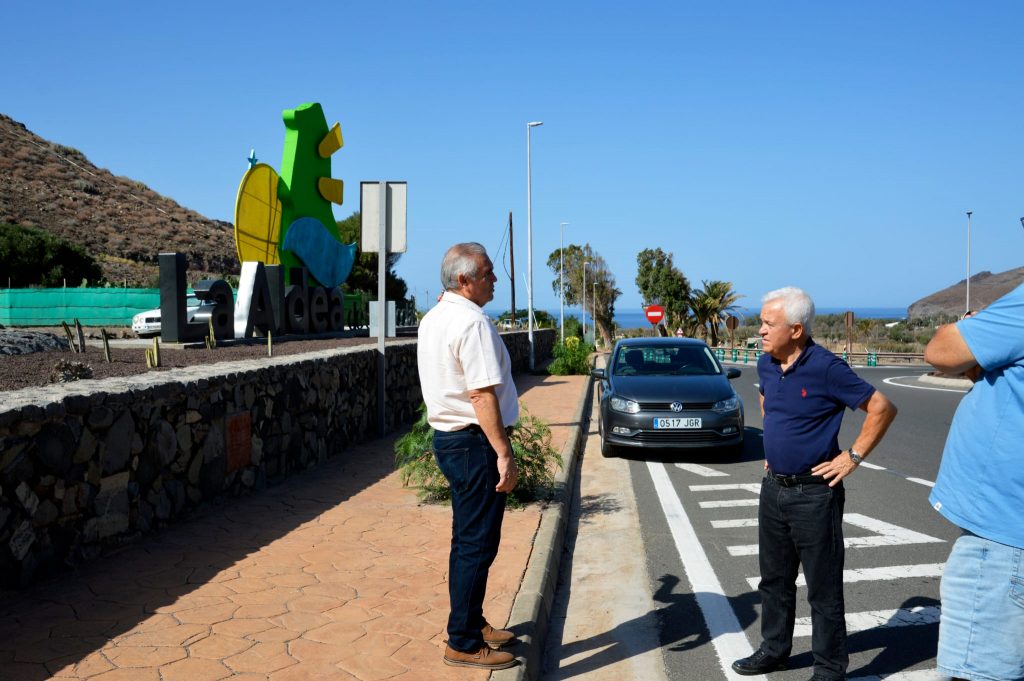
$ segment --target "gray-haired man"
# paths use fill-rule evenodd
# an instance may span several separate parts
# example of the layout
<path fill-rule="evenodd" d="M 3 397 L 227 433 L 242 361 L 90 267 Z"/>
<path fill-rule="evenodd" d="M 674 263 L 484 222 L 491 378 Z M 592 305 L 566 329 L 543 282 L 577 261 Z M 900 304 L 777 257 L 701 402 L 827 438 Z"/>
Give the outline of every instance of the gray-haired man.
<path fill-rule="evenodd" d="M 450 616 L 447 624 L 448 644 L 444 658 L 447 665 L 499 670 L 516 664 L 513 655 L 496 649 L 514 640 L 512 632 L 495 629 L 485 621 L 482 610 L 489 569 L 497 553 L 507 493 L 515 487 L 518 473 L 509 438 L 510 429 L 518 419 L 518 395 L 511 376 L 511 361 L 504 344 L 481 307 L 493 298 L 495 279 L 492 264 L 483 246 L 477 243 L 461 243 L 450 248 L 444 257 L 440 274 L 445 291 L 435 307 L 426 314 L 419 327 L 418 369 L 429 422 L 435 431 L 433 446 L 438 465 L 451 485 L 453 524 L 449 571 Z"/>

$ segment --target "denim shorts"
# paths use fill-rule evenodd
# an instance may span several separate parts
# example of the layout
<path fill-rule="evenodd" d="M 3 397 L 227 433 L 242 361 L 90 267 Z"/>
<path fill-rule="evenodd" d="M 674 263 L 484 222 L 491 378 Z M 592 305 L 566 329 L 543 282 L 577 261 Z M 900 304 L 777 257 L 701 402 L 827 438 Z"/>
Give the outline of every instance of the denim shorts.
<path fill-rule="evenodd" d="M 938 670 L 948 675 L 974 681 L 1004 681 L 1024 679 L 1024 550 L 994 542 L 965 531 L 955 544 L 944 569 L 941 585 L 941 617 L 937 661 Z"/>

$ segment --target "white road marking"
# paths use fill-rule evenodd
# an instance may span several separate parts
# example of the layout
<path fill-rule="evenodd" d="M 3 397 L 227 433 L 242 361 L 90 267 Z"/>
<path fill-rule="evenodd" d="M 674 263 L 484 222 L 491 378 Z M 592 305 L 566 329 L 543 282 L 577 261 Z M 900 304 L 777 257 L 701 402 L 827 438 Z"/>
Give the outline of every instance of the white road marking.
<path fill-rule="evenodd" d="M 910 609 L 880 610 L 859 612 L 846 614 L 847 632 L 851 634 L 867 630 L 909 626 L 917 626 L 938 623 L 940 616 L 940 608 L 936 606 L 918 606 Z M 796 619 L 794 630 L 794 637 L 811 637 L 811 617 L 802 617 Z"/>
<path fill-rule="evenodd" d="M 717 508 L 758 506 L 760 500 L 756 499 L 745 499 L 741 500 L 729 500 L 713 501 L 699 502 L 699 506 L 702 508 Z"/>
<path fill-rule="evenodd" d="M 893 382 L 897 379 L 906 378 L 917 379 L 917 376 L 896 376 L 883 379 L 883 382 L 889 385 L 906 388 L 937 391 L 952 392 L 964 394 L 969 391 L 947 388 L 943 388 L 915 385 L 910 385 Z"/>
<path fill-rule="evenodd" d="M 867 468 L 875 470 L 886 470 L 886 468 L 863 460 L 859 466 L 863 468 Z"/>
<path fill-rule="evenodd" d="M 731 484 L 716 484 L 694 485 L 689 486 L 690 491 L 698 492 L 713 491 L 740 490 L 751 492 L 757 495 L 760 493 L 761 483 L 735 483 Z"/>
<path fill-rule="evenodd" d="M 676 463 L 675 466 L 680 469 L 705 477 L 716 477 L 729 476 L 729 474 L 718 470 L 696 464 L 680 463 Z"/>
<path fill-rule="evenodd" d="M 727 598 L 678 496 L 673 487 L 664 464 L 648 462 L 648 468 L 681 561 L 706 624 L 722 670 L 727 679 L 738 681 L 745 678 L 766 680 L 764 676 L 741 677 L 731 670 L 731 662 L 736 659 L 749 656 L 753 650 Z"/>
<path fill-rule="evenodd" d="M 758 526 L 758 518 L 748 518 L 746 519 L 720 520 L 711 520 L 711 527 L 718 529 L 744 527 L 754 527 Z"/>
<path fill-rule="evenodd" d="M 914 477 L 905 477 L 906 480 L 930 487 L 934 487 L 935 483 L 930 481 Z"/>
<path fill-rule="evenodd" d="M 843 584 L 864 581 L 888 581 L 907 578 L 932 577 L 942 577 L 944 564 L 940 563 L 922 564 L 843 570 Z M 746 580 L 751 588 L 756 590 L 760 581 L 760 577 L 751 577 Z M 806 579 L 802 572 L 798 575 L 796 583 L 798 587 L 806 586 Z"/>
<path fill-rule="evenodd" d="M 951 677 L 944 675 L 936 669 L 919 670 L 896 672 L 891 674 L 873 675 L 851 678 L 850 681 L 951 681 Z"/>
<path fill-rule="evenodd" d="M 862 548 L 927 543 L 943 543 L 944 540 L 920 533 L 856 513 L 844 514 L 844 522 L 876 533 L 872 536 L 860 537 L 845 537 L 844 543 L 847 548 Z M 758 555 L 758 544 L 731 546 L 727 547 L 729 554 L 734 556 Z"/>

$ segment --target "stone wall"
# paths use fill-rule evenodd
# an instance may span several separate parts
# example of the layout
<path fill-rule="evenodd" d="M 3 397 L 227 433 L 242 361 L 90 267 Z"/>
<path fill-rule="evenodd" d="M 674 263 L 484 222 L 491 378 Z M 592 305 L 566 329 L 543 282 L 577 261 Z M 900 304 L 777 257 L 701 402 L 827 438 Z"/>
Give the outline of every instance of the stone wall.
<path fill-rule="evenodd" d="M 126 378 L 88 380 L 0 394 L 0 584 L 12 587 L 69 567 L 191 513 L 211 501 L 227 499 L 274 482 L 343 452 L 348 445 L 377 436 L 376 348 L 371 346 L 253 361 L 235 362 L 154 372 Z M 387 429 L 395 430 L 415 420 L 421 397 L 416 369 L 416 341 L 388 343 Z M 528 340 L 525 332 L 502 334 L 517 372 L 527 369 Z M 536 363 L 551 356 L 554 331 L 535 331 Z"/>

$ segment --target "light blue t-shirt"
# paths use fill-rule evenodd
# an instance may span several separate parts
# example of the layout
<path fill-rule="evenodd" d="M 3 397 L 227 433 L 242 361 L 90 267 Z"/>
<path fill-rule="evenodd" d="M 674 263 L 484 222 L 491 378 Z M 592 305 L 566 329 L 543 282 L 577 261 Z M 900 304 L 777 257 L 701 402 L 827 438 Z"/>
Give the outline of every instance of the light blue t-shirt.
<path fill-rule="evenodd" d="M 935 509 L 953 523 L 982 537 L 1014 547 L 1024 548 L 1024 284 L 974 316 L 956 323 L 958 330 L 985 373 L 962 400 L 954 416 L 946 443 L 936 484 L 929 498 Z"/>

